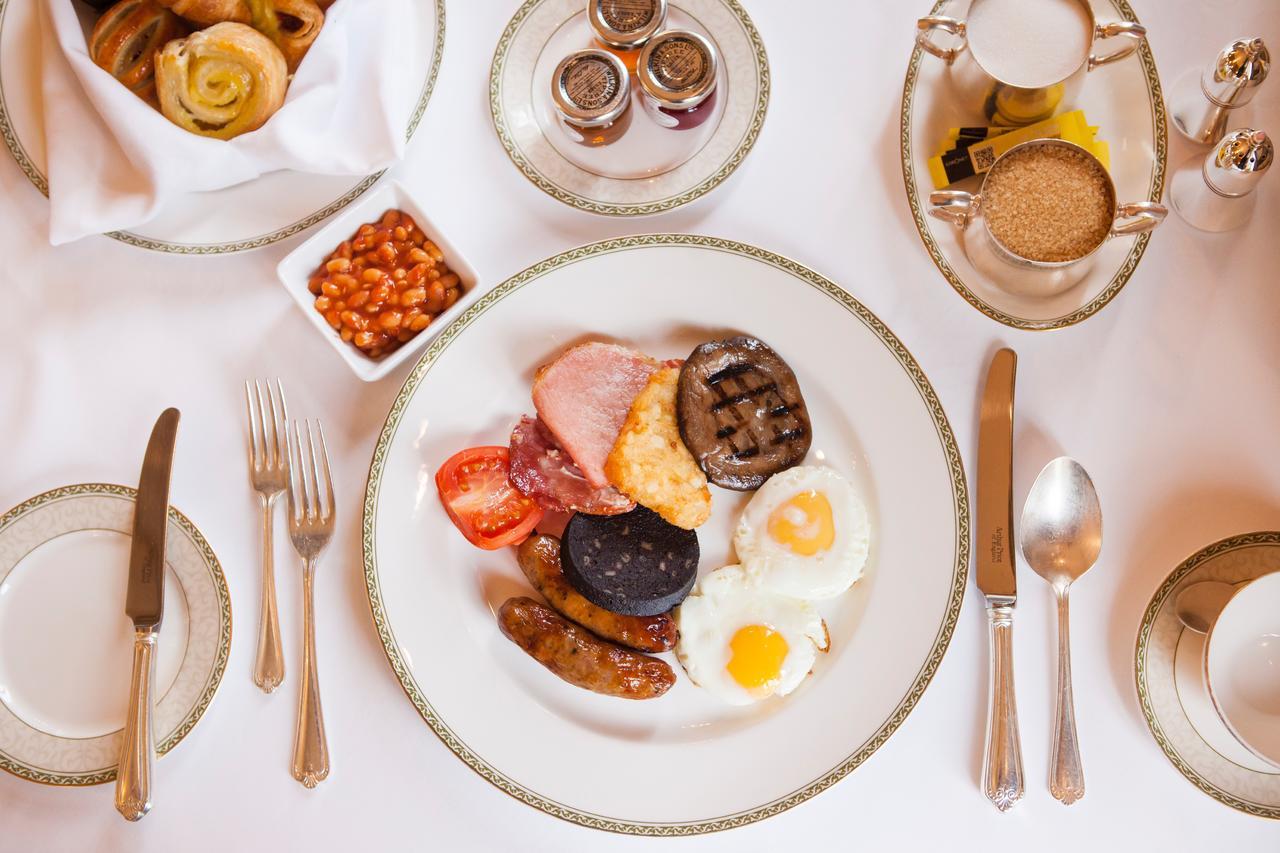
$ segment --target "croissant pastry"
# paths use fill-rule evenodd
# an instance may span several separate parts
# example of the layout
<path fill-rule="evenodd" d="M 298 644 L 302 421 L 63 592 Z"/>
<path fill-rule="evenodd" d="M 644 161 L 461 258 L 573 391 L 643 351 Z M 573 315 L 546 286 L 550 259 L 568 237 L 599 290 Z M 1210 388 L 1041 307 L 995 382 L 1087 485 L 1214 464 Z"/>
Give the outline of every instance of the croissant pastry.
<path fill-rule="evenodd" d="M 169 43 L 159 52 L 156 63 L 156 87 L 161 111 L 169 120 L 191 132 L 220 139 L 229 139 L 262 126 L 284 103 L 288 73 L 283 53 L 271 40 L 251 27 L 241 23 L 223 22 Z"/>
<path fill-rule="evenodd" d="M 121 0 L 105 12 L 94 27 L 89 40 L 90 55 L 93 61 L 143 99 L 155 103 L 154 63 L 156 52 L 171 40 L 186 35 L 189 29 L 174 13 L 149 0 Z"/>
<path fill-rule="evenodd" d="M 285 56 L 290 71 L 295 71 L 323 25 L 324 15 L 316 0 L 157 0 L 160 4 L 198 25 L 205 26 L 228 21 L 249 24 L 275 42 Z"/>

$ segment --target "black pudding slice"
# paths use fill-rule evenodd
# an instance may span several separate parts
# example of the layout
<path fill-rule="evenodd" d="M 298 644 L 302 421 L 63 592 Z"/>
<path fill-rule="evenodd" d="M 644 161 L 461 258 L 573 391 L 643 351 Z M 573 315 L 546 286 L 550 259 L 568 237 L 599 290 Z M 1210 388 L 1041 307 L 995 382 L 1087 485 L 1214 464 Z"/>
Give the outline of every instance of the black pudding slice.
<path fill-rule="evenodd" d="M 561 565 L 570 584 L 591 602 L 612 612 L 626 615 L 649 616 L 665 613 L 683 601 L 695 582 L 700 553 L 695 532 L 674 526 L 649 509 L 639 507 L 629 512 L 610 517 L 578 513 L 572 516 L 564 530 L 560 552 Z"/>

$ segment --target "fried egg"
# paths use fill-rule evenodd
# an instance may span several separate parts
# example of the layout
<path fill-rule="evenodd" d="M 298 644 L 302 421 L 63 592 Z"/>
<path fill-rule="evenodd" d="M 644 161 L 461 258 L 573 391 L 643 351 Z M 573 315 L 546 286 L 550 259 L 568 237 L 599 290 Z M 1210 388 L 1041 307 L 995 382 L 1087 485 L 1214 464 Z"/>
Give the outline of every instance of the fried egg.
<path fill-rule="evenodd" d="M 807 602 L 781 596 L 763 589 L 740 565 L 729 565 L 705 575 L 676 611 L 679 637 L 675 653 L 693 682 L 731 704 L 744 705 L 793 692 L 812 670 L 818 652 L 827 650 L 829 643 L 825 622 Z"/>
<path fill-rule="evenodd" d="M 861 577 L 868 556 L 870 532 L 866 510 L 854 486 L 834 470 L 825 467 L 798 466 L 774 475 L 757 491 L 743 511 L 734 536 L 734 545 L 740 563 L 764 588 L 782 595 L 809 600 L 831 598 L 842 593 Z"/>

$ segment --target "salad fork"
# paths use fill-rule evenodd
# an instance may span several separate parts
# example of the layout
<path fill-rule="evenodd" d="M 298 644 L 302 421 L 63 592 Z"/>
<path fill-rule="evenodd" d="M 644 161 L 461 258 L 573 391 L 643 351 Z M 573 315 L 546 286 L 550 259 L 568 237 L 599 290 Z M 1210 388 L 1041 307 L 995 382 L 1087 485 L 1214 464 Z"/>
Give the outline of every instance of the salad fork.
<path fill-rule="evenodd" d="M 313 431 L 311 421 L 294 421 L 293 440 L 289 442 L 288 518 L 290 537 L 295 549 L 304 562 L 303 590 L 304 594 L 304 660 L 299 699 L 292 769 L 293 776 L 307 788 L 313 788 L 329 775 L 329 758 L 320 698 L 316 661 L 314 607 L 314 578 L 317 559 L 330 540 L 335 526 L 335 505 L 332 481 L 323 432 L 318 420 Z"/>
<path fill-rule="evenodd" d="M 245 390 L 249 432 L 249 460 L 252 486 L 259 495 L 262 508 L 262 539 L 261 606 L 258 642 L 253 673 L 254 683 L 265 693 L 271 693 L 283 682 L 285 670 L 276 598 L 273 564 L 273 522 L 275 501 L 287 486 L 288 475 L 287 428 L 287 408 L 281 381 L 277 379 L 275 384 L 245 381 Z"/>

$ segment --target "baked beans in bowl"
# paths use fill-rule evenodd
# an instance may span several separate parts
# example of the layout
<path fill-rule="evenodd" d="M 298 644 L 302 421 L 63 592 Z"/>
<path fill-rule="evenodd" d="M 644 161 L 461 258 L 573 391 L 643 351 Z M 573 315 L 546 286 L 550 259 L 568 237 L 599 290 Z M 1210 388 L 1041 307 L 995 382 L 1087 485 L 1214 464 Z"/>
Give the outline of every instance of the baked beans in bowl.
<path fill-rule="evenodd" d="M 353 370 L 365 381 L 379 380 L 411 357 L 475 296 L 476 276 L 473 269 L 438 231 L 400 184 L 390 181 L 367 194 L 286 257 L 278 269 L 280 279 Z"/>

